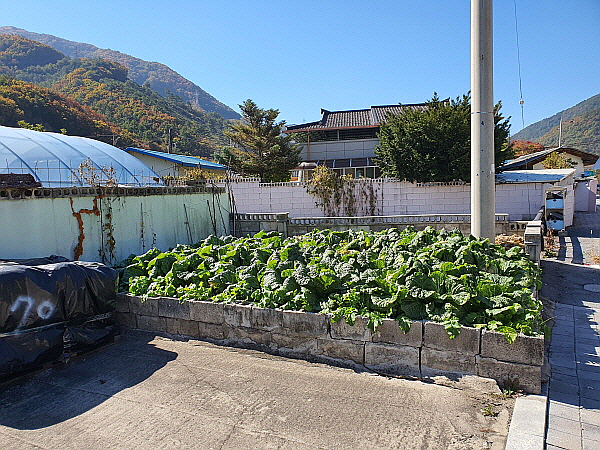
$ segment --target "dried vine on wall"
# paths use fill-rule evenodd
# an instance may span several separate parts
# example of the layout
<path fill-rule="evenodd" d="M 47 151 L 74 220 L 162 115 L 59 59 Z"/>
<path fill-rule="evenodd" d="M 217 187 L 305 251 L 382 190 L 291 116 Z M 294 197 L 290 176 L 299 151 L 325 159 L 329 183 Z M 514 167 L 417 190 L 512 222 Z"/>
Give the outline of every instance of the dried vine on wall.
<path fill-rule="evenodd" d="M 69 198 L 73 216 L 74 216 L 77 222 L 79 232 L 78 241 L 74 251 L 74 260 L 78 261 L 84 251 L 83 245 L 85 238 L 83 214 L 95 215 L 100 218 L 102 238 L 102 246 L 99 250 L 99 255 L 102 261 L 106 262 L 114 260 L 116 243 L 114 236 L 113 216 L 111 200 L 107 201 L 105 205 L 106 211 L 103 215 L 102 208 L 102 200 L 106 197 L 105 193 L 94 197 L 92 209 L 85 209 L 75 210 L 73 198 Z M 105 187 L 118 186 L 118 181 L 115 169 L 113 167 L 101 166 L 96 166 L 89 157 L 79 165 L 77 170 L 80 181 L 93 187 Z"/>
<path fill-rule="evenodd" d="M 306 189 L 309 194 L 317 198 L 316 205 L 324 211 L 325 216 L 332 217 L 346 216 L 351 217 L 362 215 L 371 216 L 380 215 L 382 209 L 381 205 L 383 199 L 379 197 L 380 189 L 371 179 L 354 179 L 348 176 L 340 176 L 326 166 L 318 166 L 312 173 L 312 177 L 306 184 Z"/>

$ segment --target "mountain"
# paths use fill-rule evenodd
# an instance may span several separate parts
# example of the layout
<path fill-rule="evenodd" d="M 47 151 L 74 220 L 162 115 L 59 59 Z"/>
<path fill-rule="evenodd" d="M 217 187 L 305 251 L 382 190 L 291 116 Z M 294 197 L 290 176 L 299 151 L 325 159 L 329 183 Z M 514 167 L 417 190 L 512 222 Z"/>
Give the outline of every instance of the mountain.
<path fill-rule="evenodd" d="M 562 147 L 571 147 L 600 155 L 600 108 L 598 108 L 575 117 L 569 120 L 563 119 L 562 128 L 562 135 L 560 139 Z M 556 126 L 536 140 L 546 147 L 558 146 L 560 130 L 560 127 Z"/>
<path fill-rule="evenodd" d="M 34 42 L 28 39 L 19 36 L 15 36 L 10 39 L 4 39 L 0 40 L 0 65 L 6 66 L 15 69 L 23 69 L 32 65 L 43 65 L 55 63 L 64 58 L 63 54 L 49 46 Z"/>
<path fill-rule="evenodd" d="M 170 93 L 180 96 L 185 102 L 189 102 L 196 108 L 208 112 L 215 112 L 226 119 L 240 119 L 240 115 L 232 109 L 225 105 L 193 83 L 165 65 L 157 62 L 150 62 L 110 49 L 102 49 L 89 44 L 71 41 L 47 34 L 41 34 L 10 26 L 0 27 L 0 34 L 10 34 L 22 36 L 35 41 L 43 43 L 72 58 L 98 58 L 107 59 L 121 64 L 129 69 L 128 75 L 131 80 L 140 85 L 148 84 L 152 88 L 164 96 Z"/>
<path fill-rule="evenodd" d="M 170 130 L 174 136 L 173 143 L 175 152 L 210 158 L 219 146 L 227 143 L 223 132 L 229 122 L 216 113 L 209 113 L 195 109 L 178 96 L 168 93 L 165 98 L 148 86 L 140 86 L 128 78 L 128 69 L 121 64 L 104 59 L 70 58 L 46 45 L 20 36 L 3 34 L 0 38 L 0 76 L 11 95 L 0 96 L 0 125 L 16 126 L 20 119 L 32 125 L 39 124 L 48 131 L 60 131 L 64 128 L 68 134 L 92 137 L 109 142 L 118 143 L 120 147 L 133 145 L 156 150 L 167 150 Z M 89 116 L 92 121 L 102 124 L 102 130 L 82 129 L 73 114 L 61 113 L 64 109 L 59 103 L 64 100 L 71 107 Z M 46 88 L 41 94 L 40 88 Z"/>
<path fill-rule="evenodd" d="M 560 123 L 562 117 L 562 132 L 561 145 L 576 148 L 593 153 L 600 154 L 600 93 L 550 117 L 530 125 L 511 137 L 516 140 L 539 142 L 547 147 L 559 146 Z"/>
<path fill-rule="evenodd" d="M 106 118 L 73 100 L 44 88 L 12 78 L 6 75 L 0 75 L 0 125 L 16 127 L 20 126 L 19 122 L 23 121 L 32 125 L 41 125 L 45 130 L 57 132 L 68 130 L 70 134 L 82 136 L 107 136 L 115 134 L 122 135 L 124 131 L 109 123 Z"/>

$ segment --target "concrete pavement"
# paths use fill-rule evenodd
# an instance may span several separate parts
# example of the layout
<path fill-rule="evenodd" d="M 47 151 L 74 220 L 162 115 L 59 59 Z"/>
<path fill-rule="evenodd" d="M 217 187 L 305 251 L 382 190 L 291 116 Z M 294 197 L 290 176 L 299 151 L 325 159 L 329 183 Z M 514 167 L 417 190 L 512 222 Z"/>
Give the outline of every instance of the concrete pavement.
<path fill-rule="evenodd" d="M 127 331 L 118 343 L 77 360 L 62 370 L 48 370 L 13 385 L 0 386 L 0 448 L 4 450 L 55 449 L 418 449 L 503 449 L 513 400 L 500 397 L 493 381 L 469 376 L 450 387 L 402 379 L 387 378 L 370 373 L 274 356 L 255 351 L 218 346 L 202 341 L 172 339 L 147 332 Z"/>
<path fill-rule="evenodd" d="M 566 449 L 570 450 L 591 449 L 600 449 L 600 294 L 598 290 L 600 283 L 600 268 L 593 259 L 594 255 L 600 255 L 600 207 L 596 213 L 576 213 L 574 226 L 570 227 L 567 236 L 559 238 L 561 247 L 556 259 L 548 259 L 542 262 L 544 283 L 542 294 L 556 303 L 555 318 L 549 355 L 552 368 L 548 389 L 548 408 L 546 442 L 547 450 Z"/>

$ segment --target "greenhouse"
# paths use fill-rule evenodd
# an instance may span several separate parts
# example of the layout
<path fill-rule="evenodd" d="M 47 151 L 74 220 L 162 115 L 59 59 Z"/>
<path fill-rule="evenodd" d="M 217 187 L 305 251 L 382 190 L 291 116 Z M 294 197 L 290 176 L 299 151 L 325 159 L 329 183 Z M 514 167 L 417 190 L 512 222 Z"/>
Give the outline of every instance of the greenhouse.
<path fill-rule="evenodd" d="M 156 186 L 164 184 L 153 170 L 136 158 L 121 149 L 93 139 L 25 129 L 0 126 L 0 174 L 30 174 L 45 187 L 61 187 L 103 185 L 138 186 Z"/>

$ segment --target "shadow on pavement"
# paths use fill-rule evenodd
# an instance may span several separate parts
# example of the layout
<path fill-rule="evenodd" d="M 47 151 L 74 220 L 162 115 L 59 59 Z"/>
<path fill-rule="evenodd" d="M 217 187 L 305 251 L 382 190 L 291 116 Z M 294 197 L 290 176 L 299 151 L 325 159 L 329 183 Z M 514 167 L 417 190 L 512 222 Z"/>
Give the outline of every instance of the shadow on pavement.
<path fill-rule="evenodd" d="M 145 380 L 168 363 L 177 358 L 177 353 L 157 348 L 150 342 L 151 337 L 142 334 L 128 333 L 121 342 L 78 359 L 65 368 L 47 370 L 26 381 L 0 386 L 0 425 L 22 430 L 32 430 L 52 426 L 83 414 L 104 402 L 116 394 Z"/>
<path fill-rule="evenodd" d="M 559 250 L 557 256 L 557 260 L 565 262 L 569 259 L 572 264 L 584 264 L 585 258 L 584 251 L 581 244 L 580 237 L 588 237 L 583 233 L 578 234 L 569 234 L 570 239 L 570 243 L 572 251 L 572 255 L 568 259 L 567 252 L 567 244 L 564 236 L 560 236 L 558 240 L 559 246 Z"/>
<path fill-rule="evenodd" d="M 552 380 L 550 385 L 549 400 L 578 408 L 583 407 L 589 410 L 600 410 L 600 398 L 596 398 L 600 388 L 600 359 L 597 352 L 600 345 L 600 338 L 596 329 L 600 307 L 600 294 L 583 289 L 586 284 L 599 284 L 598 269 L 575 263 L 577 251 L 576 238 L 572 237 L 574 252 L 574 264 L 553 260 L 542 260 L 543 280 L 542 295 L 555 303 L 556 322 L 552 330 L 550 353 L 550 361 L 552 368 Z"/>
<path fill-rule="evenodd" d="M 598 269 L 588 266 L 571 264 L 554 260 L 542 260 L 541 265 L 543 272 L 543 286 L 541 292 L 543 296 L 549 298 L 556 303 L 566 304 L 576 306 L 585 306 L 584 302 L 590 302 L 600 304 L 600 294 L 584 290 L 584 286 L 590 284 L 598 284 Z"/>

